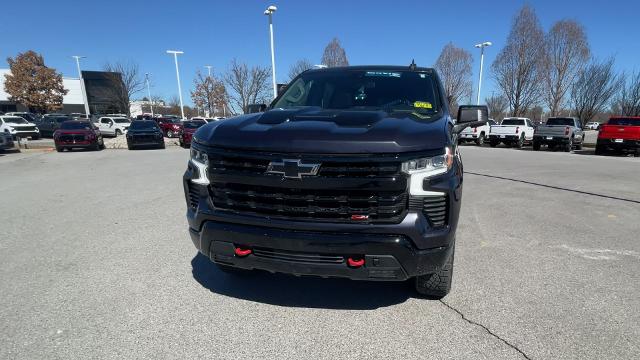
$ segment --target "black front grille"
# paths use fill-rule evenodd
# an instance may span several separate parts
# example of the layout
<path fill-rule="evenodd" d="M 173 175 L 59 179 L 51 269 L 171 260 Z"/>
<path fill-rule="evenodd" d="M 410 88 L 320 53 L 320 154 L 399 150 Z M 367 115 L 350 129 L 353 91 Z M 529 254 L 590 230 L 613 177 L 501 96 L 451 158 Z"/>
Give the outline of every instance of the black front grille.
<path fill-rule="evenodd" d="M 81 141 L 85 141 L 85 136 L 80 134 L 62 134 L 64 135 L 60 135 L 59 140 L 65 142 L 71 142 L 75 141 L 77 142 Z"/>
<path fill-rule="evenodd" d="M 36 126 L 25 126 L 23 127 L 18 127 L 15 129 L 19 132 L 32 132 L 36 130 Z"/>
<path fill-rule="evenodd" d="M 151 134 L 145 135 L 146 134 L 142 134 L 140 135 L 135 135 L 133 136 L 133 140 L 139 142 L 153 142 L 157 140 L 156 135 Z"/>
<path fill-rule="evenodd" d="M 262 152 L 237 152 L 229 150 L 219 150 L 207 152 L 209 158 L 210 200 L 216 209 L 249 215 L 291 220 L 330 222 L 397 223 L 401 221 L 407 211 L 406 177 L 400 170 L 401 161 L 393 156 L 375 158 L 371 156 L 311 155 L 278 154 Z M 287 159 L 299 159 L 302 164 L 320 164 L 318 174 L 295 179 L 285 179 L 282 173 L 267 173 L 270 161 L 281 161 Z"/>
<path fill-rule="evenodd" d="M 351 215 L 368 215 L 368 221 L 397 221 L 405 211 L 407 199 L 405 192 L 334 190 L 322 190 L 287 188 L 272 187 L 222 183 L 214 183 L 210 186 L 213 204 L 216 208 L 279 217 L 341 221 L 353 221 Z"/>
<path fill-rule="evenodd" d="M 274 260 L 283 261 L 312 264 L 341 264 L 345 262 L 345 258 L 343 256 L 335 255 L 325 255 L 319 254 L 303 253 L 281 250 L 253 248 L 253 255 L 257 257 Z"/>
<path fill-rule="evenodd" d="M 398 175 L 400 168 L 400 162 L 390 162 L 336 161 L 308 160 L 312 163 L 315 162 L 322 163 L 317 176 L 330 177 L 370 177 L 389 176 Z M 235 172 L 249 174 L 265 174 L 270 162 L 270 158 L 265 158 L 245 156 L 238 154 L 225 154 L 214 158 L 210 159 L 210 171 L 218 173 L 224 173 Z"/>

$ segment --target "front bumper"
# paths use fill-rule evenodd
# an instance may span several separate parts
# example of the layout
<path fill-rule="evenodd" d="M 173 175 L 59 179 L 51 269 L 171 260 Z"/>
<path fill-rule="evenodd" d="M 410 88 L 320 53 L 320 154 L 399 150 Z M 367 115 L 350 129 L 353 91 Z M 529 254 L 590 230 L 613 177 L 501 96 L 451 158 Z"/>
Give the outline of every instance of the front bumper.
<path fill-rule="evenodd" d="M 14 131 L 16 132 L 11 132 L 11 134 L 14 138 L 14 139 L 18 137 L 23 138 L 33 137 L 37 137 L 40 136 L 40 132 L 38 131 Z"/>
<path fill-rule="evenodd" d="M 56 147 L 72 148 L 91 148 L 96 146 L 97 142 L 98 141 L 90 141 L 70 142 L 58 141 L 54 141 L 54 143 Z"/>
<path fill-rule="evenodd" d="M 129 138 L 128 136 L 127 141 L 128 146 L 144 147 L 149 146 L 149 147 L 154 146 L 163 146 L 164 144 L 164 138 L 154 139 L 136 139 L 136 137 L 133 137 Z"/>
<path fill-rule="evenodd" d="M 597 141 L 597 146 L 602 148 L 606 150 L 621 151 L 640 151 L 640 140 L 618 139 L 619 140 L 613 139 L 603 139 L 599 138 Z"/>
<path fill-rule="evenodd" d="M 448 222 L 446 226 L 433 228 L 420 210 L 409 210 L 399 224 L 369 224 L 302 221 L 264 217 L 219 210 L 212 206 L 208 186 L 191 183 L 195 170 L 190 165 L 183 177 L 190 236 L 196 248 L 214 262 L 245 269 L 255 269 L 299 275 L 310 275 L 324 277 L 341 277 L 359 280 L 400 281 L 416 276 L 436 272 L 443 266 L 452 251 L 460 206 L 462 186 L 461 171 L 458 167 L 450 174 L 430 181 L 430 189 L 439 190 L 447 194 L 449 205 Z M 244 257 L 237 257 L 234 252 L 236 247 L 253 249 L 253 253 Z M 366 260 L 363 266 L 355 268 L 349 266 L 347 258 Z"/>

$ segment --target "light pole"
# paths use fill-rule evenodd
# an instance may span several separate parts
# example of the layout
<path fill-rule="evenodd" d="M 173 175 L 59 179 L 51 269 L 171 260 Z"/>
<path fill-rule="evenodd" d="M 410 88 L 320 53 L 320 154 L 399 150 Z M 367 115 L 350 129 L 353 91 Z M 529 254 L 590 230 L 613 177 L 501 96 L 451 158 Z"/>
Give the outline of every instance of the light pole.
<path fill-rule="evenodd" d="M 274 45 L 273 26 L 272 17 L 273 13 L 277 10 L 276 6 L 270 5 L 263 13 L 269 17 L 270 44 L 271 46 L 271 55 L 272 71 L 273 91 L 273 95 L 275 99 L 277 96 L 277 88 L 276 77 L 275 62 Z"/>
<path fill-rule="evenodd" d="M 150 106 L 152 117 L 156 117 L 154 115 L 153 106 L 153 102 L 151 98 L 150 88 L 149 73 L 145 73 L 145 80 L 147 88 L 148 94 L 148 98 Z"/>
<path fill-rule="evenodd" d="M 484 43 L 476 44 L 475 46 L 476 48 L 480 48 L 481 50 L 481 58 L 480 69 L 479 80 L 477 96 L 477 105 L 481 104 L 480 103 L 481 88 L 482 82 L 483 65 L 484 53 L 484 48 L 492 45 L 492 43 L 490 42 L 482 42 Z"/>
<path fill-rule="evenodd" d="M 169 50 L 165 51 L 169 54 L 173 54 L 174 56 L 178 86 L 179 96 L 180 106 L 182 119 L 184 119 L 185 118 L 184 113 L 183 102 L 181 90 L 181 86 L 179 73 L 178 60 L 177 55 L 185 53 L 183 51 Z"/>
<path fill-rule="evenodd" d="M 205 65 L 204 67 L 208 69 L 208 76 L 210 79 L 211 75 L 211 72 L 212 66 L 210 65 Z"/>
<path fill-rule="evenodd" d="M 87 119 L 90 119 L 89 114 L 90 116 L 89 106 L 88 104 L 86 92 L 82 75 L 80 67 L 80 59 L 82 58 L 86 58 L 86 56 L 72 56 L 76 61 L 77 69 L 80 81 L 82 97 L 86 115 L 87 115 Z"/>

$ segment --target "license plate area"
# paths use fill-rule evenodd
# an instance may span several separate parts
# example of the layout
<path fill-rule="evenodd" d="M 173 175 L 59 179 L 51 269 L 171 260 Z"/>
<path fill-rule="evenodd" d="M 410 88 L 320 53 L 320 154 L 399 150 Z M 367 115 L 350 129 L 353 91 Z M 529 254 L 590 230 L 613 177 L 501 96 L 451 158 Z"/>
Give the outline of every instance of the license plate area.
<path fill-rule="evenodd" d="M 618 143 L 622 143 L 623 141 L 623 139 L 615 139 L 614 142 Z"/>
<path fill-rule="evenodd" d="M 505 138 L 505 135 L 500 135 L 500 138 Z"/>
<path fill-rule="evenodd" d="M 546 138 L 547 140 L 551 140 L 554 138 L 551 136 L 547 136 Z"/>

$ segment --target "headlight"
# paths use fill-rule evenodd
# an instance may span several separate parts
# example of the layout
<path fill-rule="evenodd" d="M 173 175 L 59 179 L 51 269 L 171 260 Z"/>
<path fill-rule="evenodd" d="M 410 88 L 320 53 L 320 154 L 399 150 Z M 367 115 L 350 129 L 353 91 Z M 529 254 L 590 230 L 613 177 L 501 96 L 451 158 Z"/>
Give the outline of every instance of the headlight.
<path fill-rule="evenodd" d="M 425 192 L 423 184 L 425 179 L 443 174 L 450 170 L 453 164 L 453 155 L 450 147 L 445 147 L 445 154 L 427 158 L 421 158 L 404 162 L 402 165 L 402 171 L 410 175 L 410 194 L 415 195 L 422 196 L 440 194 L 440 192 L 426 191 Z"/>
<path fill-rule="evenodd" d="M 202 151 L 191 148 L 191 162 L 198 170 L 198 177 L 191 179 L 191 182 L 202 185 L 209 185 L 209 180 L 207 176 L 209 162 L 208 161 L 208 157 L 206 153 Z"/>

